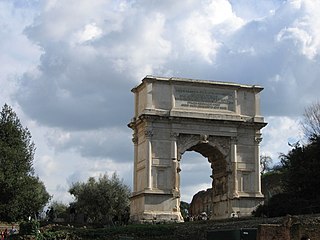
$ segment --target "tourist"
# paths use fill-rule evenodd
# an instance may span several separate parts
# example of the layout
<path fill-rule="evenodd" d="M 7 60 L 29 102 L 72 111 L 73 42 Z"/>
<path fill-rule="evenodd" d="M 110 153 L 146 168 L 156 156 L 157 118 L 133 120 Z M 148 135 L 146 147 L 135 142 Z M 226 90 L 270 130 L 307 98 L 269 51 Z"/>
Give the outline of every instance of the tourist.
<path fill-rule="evenodd" d="M 12 235 L 14 234 L 18 231 L 17 230 L 13 224 L 12 227 L 9 232 L 11 236 Z"/>

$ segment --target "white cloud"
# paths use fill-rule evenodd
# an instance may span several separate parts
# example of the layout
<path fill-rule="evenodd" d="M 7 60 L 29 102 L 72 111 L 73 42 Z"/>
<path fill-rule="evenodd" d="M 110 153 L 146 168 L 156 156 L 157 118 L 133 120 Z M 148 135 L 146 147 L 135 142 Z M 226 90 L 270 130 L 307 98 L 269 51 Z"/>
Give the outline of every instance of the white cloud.
<path fill-rule="evenodd" d="M 320 21 L 320 17 L 317 10 L 320 6 L 320 1 L 314 1 L 306 0 L 304 1 L 294 1 L 290 2 L 293 9 L 302 13 L 288 26 L 286 26 L 281 30 L 277 36 L 277 39 L 279 42 L 284 41 L 292 41 L 301 54 L 305 55 L 308 59 L 313 59 L 319 55 L 320 45 L 320 32 L 319 27 Z"/>
<path fill-rule="evenodd" d="M 83 43 L 87 41 L 92 40 L 99 38 L 102 34 L 102 30 L 98 27 L 97 27 L 96 23 L 92 23 L 84 26 L 84 29 L 83 29 L 76 34 L 76 36 L 78 43 Z"/>

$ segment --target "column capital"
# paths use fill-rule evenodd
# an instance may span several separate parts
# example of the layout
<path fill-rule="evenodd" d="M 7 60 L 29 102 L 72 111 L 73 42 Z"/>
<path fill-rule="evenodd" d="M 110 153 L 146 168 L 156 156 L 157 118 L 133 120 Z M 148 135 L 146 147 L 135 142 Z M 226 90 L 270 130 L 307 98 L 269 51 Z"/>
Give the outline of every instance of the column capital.
<path fill-rule="evenodd" d="M 179 137 L 179 133 L 177 132 L 170 132 L 170 138 L 173 140 L 177 139 Z"/>
<path fill-rule="evenodd" d="M 154 134 L 152 130 L 145 130 L 144 133 L 146 138 L 151 138 L 153 135 Z"/>
<path fill-rule="evenodd" d="M 259 145 L 263 138 L 261 137 L 255 137 L 255 139 L 254 139 L 256 144 Z"/>
<path fill-rule="evenodd" d="M 238 137 L 237 136 L 233 136 L 229 139 L 231 140 L 231 144 L 237 144 L 238 142 Z"/>
<path fill-rule="evenodd" d="M 132 138 L 132 142 L 135 144 L 139 143 L 138 142 L 138 137 L 137 136 L 133 136 Z"/>

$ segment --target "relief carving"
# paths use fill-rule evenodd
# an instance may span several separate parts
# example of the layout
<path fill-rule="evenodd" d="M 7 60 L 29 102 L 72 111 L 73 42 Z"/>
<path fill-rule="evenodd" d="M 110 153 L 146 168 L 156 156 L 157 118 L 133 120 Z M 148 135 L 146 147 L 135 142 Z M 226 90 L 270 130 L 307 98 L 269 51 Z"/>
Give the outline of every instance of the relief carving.
<path fill-rule="evenodd" d="M 230 150 L 230 138 L 228 137 L 224 137 L 218 136 L 220 137 L 215 137 L 211 140 L 209 141 L 213 143 L 212 145 L 217 147 L 221 153 L 225 156 L 229 154 Z"/>
<path fill-rule="evenodd" d="M 198 135 L 180 134 L 178 137 L 178 153 L 181 155 L 187 150 L 192 147 L 200 143 L 205 143 L 209 144 L 214 147 L 215 147 L 225 156 L 229 155 L 230 148 L 230 144 L 231 142 L 230 137 L 225 137 L 217 136 L 219 137 L 205 135 L 205 134 Z"/>
<path fill-rule="evenodd" d="M 177 146 L 178 144 L 178 151 L 179 155 L 181 155 L 188 149 L 192 146 L 198 144 L 196 143 L 200 140 L 198 135 L 180 134 L 179 136 Z"/>
<path fill-rule="evenodd" d="M 204 143 L 208 143 L 209 142 L 208 137 L 207 135 L 201 135 L 200 137 L 201 141 L 199 142 Z"/>

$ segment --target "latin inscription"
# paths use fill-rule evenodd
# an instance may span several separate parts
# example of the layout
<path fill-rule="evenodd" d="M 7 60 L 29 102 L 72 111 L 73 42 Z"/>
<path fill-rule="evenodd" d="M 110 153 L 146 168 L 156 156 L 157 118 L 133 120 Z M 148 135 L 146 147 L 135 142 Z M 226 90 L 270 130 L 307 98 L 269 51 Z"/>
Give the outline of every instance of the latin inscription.
<path fill-rule="evenodd" d="M 175 87 L 175 93 L 176 107 L 197 108 L 204 109 L 225 110 L 234 111 L 234 97 L 232 91 L 215 90 L 206 88 L 195 88 Z"/>

